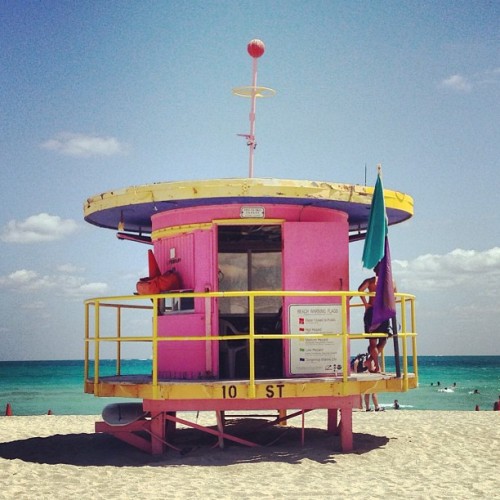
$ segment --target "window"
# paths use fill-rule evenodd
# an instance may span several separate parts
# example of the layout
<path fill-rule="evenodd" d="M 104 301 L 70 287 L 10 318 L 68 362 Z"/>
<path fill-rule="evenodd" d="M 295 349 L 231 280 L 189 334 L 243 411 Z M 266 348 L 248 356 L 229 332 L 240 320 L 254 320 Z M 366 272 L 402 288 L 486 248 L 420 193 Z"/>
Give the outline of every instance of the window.
<path fill-rule="evenodd" d="M 281 290 L 282 286 L 281 267 L 281 226 L 271 225 L 263 226 L 219 226 L 219 291 L 274 290 Z M 220 300 L 219 307 L 221 313 L 229 314 L 248 313 L 248 304 L 246 298 L 225 298 Z M 258 297 L 255 302 L 256 313 L 277 313 L 281 306 L 281 297 Z"/>

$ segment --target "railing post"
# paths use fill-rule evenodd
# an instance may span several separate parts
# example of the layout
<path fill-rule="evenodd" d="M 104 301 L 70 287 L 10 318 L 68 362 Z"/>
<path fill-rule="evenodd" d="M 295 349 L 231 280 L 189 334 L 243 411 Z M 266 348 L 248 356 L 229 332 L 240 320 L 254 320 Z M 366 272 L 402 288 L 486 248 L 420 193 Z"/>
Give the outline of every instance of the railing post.
<path fill-rule="evenodd" d="M 416 330 L 415 304 L 415 297 L 412 297 L 410 302 L 411 318 L 412 343 L 413 365 L 415 376 L 418 383 L 418 368 L 417 351 Z"/>
<path fill-rule="evenodd" d="M 342 352 L 343 374 L 342 376 L 344 392 L 345 390 L 345 384 L 347 383 L 348 375 L 349 364 L 348 355 L 349 345 L 348 326 L 347 303 L 347 296 L 344 292 L 341 297 L 342 331 Z"/>
<path fill-rule="evenodd" d="M 401 296 L 401 312 L 402 336 L 403 374 L 403 390 L 406 391 L 408 390 L 408 370 L 407 347 L 407 341 L 406 332 L 407 334 L 406 325 L 406 300 L 404 296 Z"/>
<path fill-rule="evenodd" d="M 255 377 L 255 341 L 254 337 L 255 331 L 255 297 L 252 292 L 248 292 L 249 308 L 249 395 L 252 399 L 256 397 Z"/>
<path fill-rule="evenodd" d="M 212 336 L 212 298 L 207 296 L 206 296 L 204 301 L 205 307 L 205 336 L 207 340 L 205 344 L 205 368 L 206 372 L 213 373 L 212 351 L 213 345 L 211 340 Z M 206 290 L 207 292 L 210 290 Z"/>
<path fill-rule="evenodd" d="M 153 302 L 153 329 L 152 362 L 152 383 L 153 399 L 159 399 L 158 373 L 158 299 L 154 297 Z"/>
<path fill-rule="evenodd" d="M 122 306 L 118 305 L 117 310 L 117 339 L 118 337 L 117 344 L 117 352 L 116 369 L 117 375 L 121 375 L 121 320 L 121 307 Z"/>
<path fill-rule="evenodd" d="M 99 359 L 100 337 L 100 305 L 99 301 L 95 301 L 94 328 L 94 338 L 95 342 L 94 349 L 94 393 L 96 396 L 98 392 L 99 376 Z"/>
<path fill-rule="evenodd" d="M 84 316 L 85 314 L 84 322 L 85 336 L 84 359 L 84 381 L 88 380 L 89 372 L 89 341 L 90 335 L 89 328 L 89 314 L 90 304 L 87 302 L 85 302 L 85 311 Z"/>

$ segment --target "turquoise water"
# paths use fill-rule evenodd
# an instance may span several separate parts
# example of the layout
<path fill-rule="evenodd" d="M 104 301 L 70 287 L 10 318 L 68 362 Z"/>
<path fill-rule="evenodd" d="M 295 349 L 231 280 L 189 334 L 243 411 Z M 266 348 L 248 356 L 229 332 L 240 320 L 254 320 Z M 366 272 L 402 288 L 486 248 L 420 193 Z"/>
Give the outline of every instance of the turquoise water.
<path fill-rule="evenodd" d="M 115 402 L 127 400 L 116 398 L 98 398 L 83 392 L 84 370 L 84 362 L 79 360 L 66 361 L 36 361 L 14 362 L 0 362 L 0 415 L 4 415 L 7 403 L 10 403 L 14 415 L 31 415 L 46 414 L 50 409 L 53 414 L 64 415 L 91 415 L 100 414 L 106 405 Z M 122 373 L 151 374 L 151 360 L 127 360 L 122 365 Z M 114 374 L 115 361 L 102 361 L 100 367 L 101 375 Z"/>
<path fill-rule="evenodd" d="M 418 358 L 419 388 L 403 393 L 380 394 L 379 398 L 383 406 L 392 407 L 393 399 L 398 399 L 402 409 L 431 410 L 474 410 L 477 404 L 481 410 L 492 410 L 494 402 L 498 400 L 500 393 L 500 356 L 421 356 Z M 386 371 L 394 371 L 392 360 L 387 360 Z M 480 394 L 473 394 L 476 389 Z"/>
<path fill-rule="evenodd" d="M 419 388 L 403 393 L 379 394 L 379 400 L 382 406 L 391 408 L 394 399 L 398 399 L 402 409 L 423 410 L 474 410 L 477 404 L 481 410 L 491 410 L 500 393 L 500 356 L 420 356 L 419 361 Z M 14 415 L 31 415 L 46 414 L 50 409 L 53 414 L 66 415 L 74 414 L 89 415 L 100 414 L 103 408 L 111 402 L 118 402 L 117 398 L 99 398 L 83 393 L 83 361 L 29 361 L 25 362 L 0 362 L 0 415 L 4 415 L 7 403 L 10 404 Z M 151 360 L 126 360 L 122 366 L 122 373 L 147 374 L 151 372 Z M 100 374 L 113 373 L 114 362 L 105 362 Z M 393 371 L 391 360 L 387 360 L 386 371 Z M 473 394 L 476 388 L 480 394 Z"/>

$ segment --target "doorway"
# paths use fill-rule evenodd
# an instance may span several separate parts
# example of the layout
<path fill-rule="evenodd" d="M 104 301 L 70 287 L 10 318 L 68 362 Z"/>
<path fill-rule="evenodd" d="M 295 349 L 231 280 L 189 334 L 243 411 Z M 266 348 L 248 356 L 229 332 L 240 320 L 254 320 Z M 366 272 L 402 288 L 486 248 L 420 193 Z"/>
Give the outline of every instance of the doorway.
<path fill-rule="evenodd" d="M 282 236 L 281 225 L 222 225 L 218 226 L 218 255 L 219 291 L 263 291 L 282 290 Z M 283 370 L 283 359 L 282 340 L 257 340 L 255 352 L 255 372 L 257 378 L 281 377 Z M 281 324 L 282 297 L 256 297 L 255 302 L 255 334 L 282 333 Z M 219 298 L 219 322 L 228 322 L 233 326 L 235 331 L 245 333 L 249 332 L 249 309 L 248 300 L 243 297 Z M 248 353 L 242 349 L 236 356 L 232 370 L 236 377 L 248 378 Z M 221 362 L 220 372 L 223 377 L 228 375 L 226 352 L 220 351 Z"/>

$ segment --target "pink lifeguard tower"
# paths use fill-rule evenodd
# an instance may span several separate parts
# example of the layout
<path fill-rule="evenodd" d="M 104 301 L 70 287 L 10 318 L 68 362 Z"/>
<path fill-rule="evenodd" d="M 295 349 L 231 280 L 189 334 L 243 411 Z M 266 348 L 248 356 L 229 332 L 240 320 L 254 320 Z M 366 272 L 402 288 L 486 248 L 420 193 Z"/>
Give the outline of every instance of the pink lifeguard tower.
<path fill-rule="evenodd" d="M 88 198 L 83 209 L 86 222 L 116 231 L 119 238 L 145 244 L 144 258 L 149 264 L 149 276 L 137 283 L 137 292 L 126 296 L 92 298 L 85 302 L 85 392 L 100 397 L 136 398 L 142 402 L 111 404 L 104 409 L 102 422 L 96 422 L 96 431 L 109 433 L 149 453 L 160 454 L 175 447 L 175 424 L 184 424 L 214 435 L 221 447 L 226 439 L 253 447 L 257 443 L 226 431 L 225 420 L 248 411 L 258 412 L 272 424 L 285 423 L 292 417 L 302 416 L 310 410 L 327 409 L 327 431 L 339 434 L 342 451 L 353 449 L 352 411 L 360 406 L 360 396 L 368 393 L 401 392 L 418 386 L 414 295 L 397 293 L 399 331 L 394 340 L 398 368 L 395 373 L 350 373 L 350 354 L 366 350 L 369 335 L 384 337 L 385 333 L 364 334 L 361 320 L 354 329 L 351 324 L 352 311 L 360 307 L 359 292 L 349 290 L 349 243 L 365 237 L 373 191 L 372 187 L 303 180 L 253 178 L 253 156 L 255 145 L 255 98 L 274 95 L 274 90 L 257 86 L 257 59 L 265 52 L 263 43 L 254 39 L 247 48 L 253 60 L 253 85 L 234 89 L 235 94 L 251 98 L 250 133 L 244 135 L 250 150 L 248 178 L 197 180 L 148 184 L 105 193 Z M 384 190 L 388 225 L 404 222 L 413 215 L 413 199 L 405 193 Z M 149 373 L 135 373 L 127 358 L 133 358 L 138 343 L 148 351 L 151 362 Z M 215 417 L 215 426 L 202 426 L 178 414 L 192 411 L 212 411 Z M 108 360 L 111 346 L 115 359 L 110 369 Z M 147 318 L 135 327 L 137 317 Z"/>

